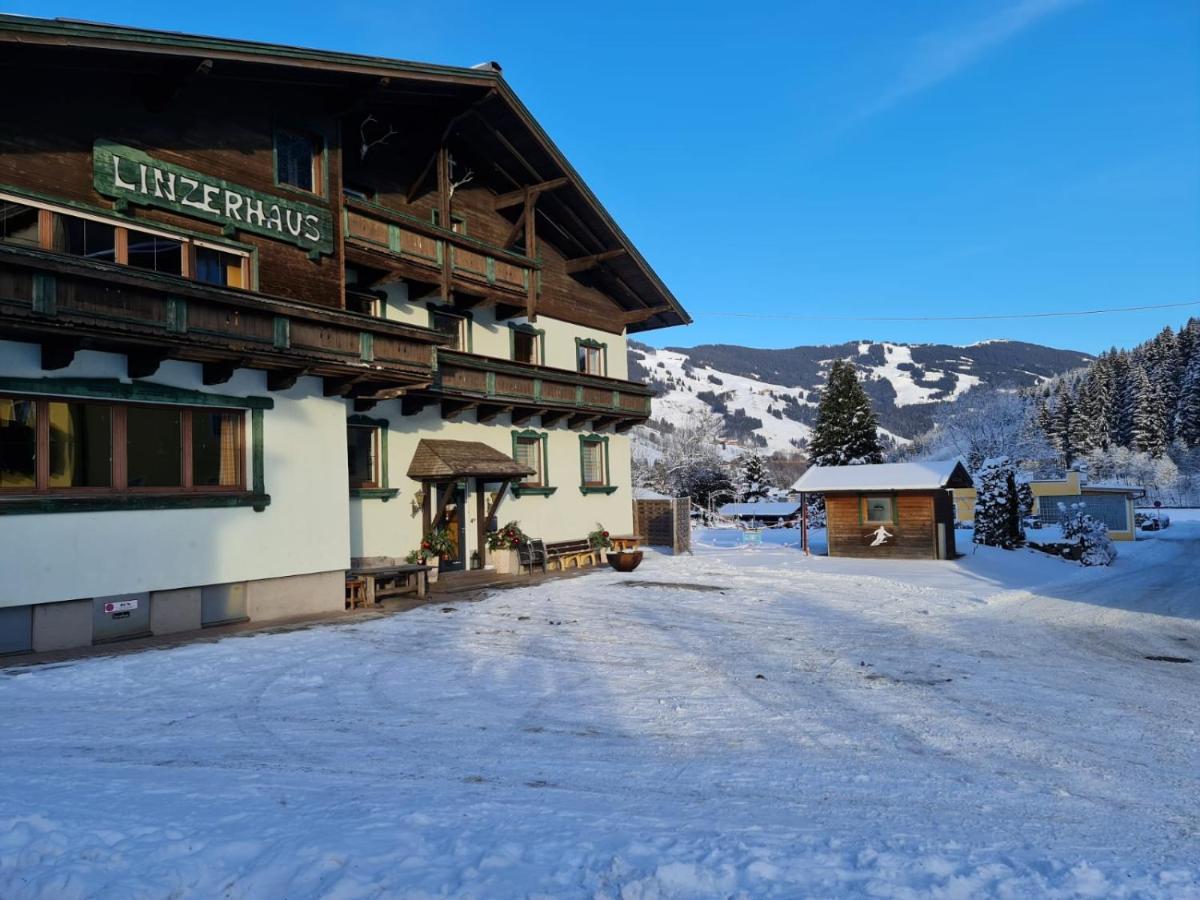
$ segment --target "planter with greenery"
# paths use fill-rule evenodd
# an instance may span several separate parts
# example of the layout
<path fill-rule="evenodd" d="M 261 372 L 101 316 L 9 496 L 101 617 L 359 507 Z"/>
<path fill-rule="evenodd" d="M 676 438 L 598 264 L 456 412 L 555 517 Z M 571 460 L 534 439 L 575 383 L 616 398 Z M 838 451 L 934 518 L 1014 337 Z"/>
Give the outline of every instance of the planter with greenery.
<path fill-rule="evenodd" d="M 486 537 L 489 558 L 492 562 L 498 574 L 517 574 L 519 569 L 519 560 L 517 548 L 528 540 L 516 521 L 511 521 L 498 530 L 488 533 Z"/>

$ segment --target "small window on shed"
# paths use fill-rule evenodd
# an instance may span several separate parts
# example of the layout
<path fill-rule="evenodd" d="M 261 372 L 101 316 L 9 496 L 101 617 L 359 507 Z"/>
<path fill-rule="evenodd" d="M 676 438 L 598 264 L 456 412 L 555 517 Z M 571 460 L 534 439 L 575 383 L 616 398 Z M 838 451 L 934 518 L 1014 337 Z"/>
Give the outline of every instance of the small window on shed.
<path fill-rule="evenodd" d="M 889 523 L 894 521 L 893 514 L 893 502 L 891 497 L 867 497 L 865 502 L 866 508 L 866 521 L 872 523 Z"/>

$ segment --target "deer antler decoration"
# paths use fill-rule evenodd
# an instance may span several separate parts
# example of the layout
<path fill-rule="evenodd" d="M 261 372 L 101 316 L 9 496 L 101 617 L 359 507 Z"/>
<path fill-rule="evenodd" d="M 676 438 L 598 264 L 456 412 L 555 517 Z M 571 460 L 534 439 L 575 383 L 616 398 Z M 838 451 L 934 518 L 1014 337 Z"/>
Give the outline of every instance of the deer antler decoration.
<path fill-rule="evenodd" d="M 368 114 L 361 124 L 360 129 L 361 142 L 360 147 L 360 159 L 364 159 L 371 148 L 384 143 L 392 136 L 398 133 L 395 128 L 389 125 L 387 131 L 380 137 L 373 140 L 368 140 L 366 133 L 366 128 L 369 123 L 373 123 L 378 124 L 378 120 L 372 115 Z"/>

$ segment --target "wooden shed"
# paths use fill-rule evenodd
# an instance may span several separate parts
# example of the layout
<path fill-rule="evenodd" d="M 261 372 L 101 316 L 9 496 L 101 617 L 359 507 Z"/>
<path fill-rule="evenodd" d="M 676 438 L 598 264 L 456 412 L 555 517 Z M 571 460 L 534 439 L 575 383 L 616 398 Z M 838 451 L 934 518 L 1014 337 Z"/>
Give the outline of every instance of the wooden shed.
<path fill-rule="evenodd" d="M 956 556 L 952 489 L 973 486 L 970 475 L 958 460 L 832 467 L 813 466 L 794 484 L 794 490 L 825 495 L 829 555 L 865 558 L 952 559 Z"/>

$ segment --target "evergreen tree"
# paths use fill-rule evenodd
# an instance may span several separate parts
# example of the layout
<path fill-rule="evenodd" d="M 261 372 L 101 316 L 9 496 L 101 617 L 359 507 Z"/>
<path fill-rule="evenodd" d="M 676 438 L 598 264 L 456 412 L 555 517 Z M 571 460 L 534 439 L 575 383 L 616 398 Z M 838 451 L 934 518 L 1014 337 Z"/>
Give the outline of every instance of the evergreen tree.
<path fill-rule="evenodd" d="M 1133 446 L 1155 458 L 1162 456 L 1169 442 L 1168 416 L 1162 388 L 1150 378 L 1146 368 L 1139 366 L 1134 369 L 1133 380 Z"/>
<path fill-rule="evenodd" d="M 737 462 L 735 472 L 735 487 L 740 501 L 753 502 L 766 498 L 773 486 L 767 464 L 756 451 L 748 451 L 741 456 Z"/>
<path fill-rule="evenodd" d="M 1087 373 L 1080 386 L 1079 395 L 1070 423 L 1070 443 L 1073 456 L 1084 455 L 1094 450 L 1107 448 L 1110 444 L 1109 414 L 1112 408 L 1112 396 L 1110 372 L 1110 364 L 1103 355 Z"/>
<path fill-rule="evenodd" d="M 1193 348 L 1182 378 L 1179 397 L 1175 411 L 1174 428 L 1177 437 L 1188 447 L 1200 447 L 1200 343 Z"/>
<path fill-rule="evenodd" d="M 817 418 L 809 448 L 810 462 L 817 465 L 834 466 L 881 463 L 883 455 L 877 432 L 877 421 L 869 400 L 858 379 L 853 364 L 840 360 L 834 362 L 819 404 Z"/>
<path fill-rule="evenodd" d="M 1047 418 L 1047 438 L 1068 467 L 1073 460 L 1074 456 L 1072 441 L 1072 423 L 1075 400 L 1068 381 L 1065 377 L 1057 381 L 1048 409 Z"/>
<path fill-rule="evenodd" d="M 1014 469 L 1007 457 L 999 457 L 985 461 L 976 478 L 977 490 L 974 535 L 973 539 L 975 543 L 1012 549 L 1024 543 L 1025 538 L 1021 516 L 1022 493 L 1018 488 Z"/>

